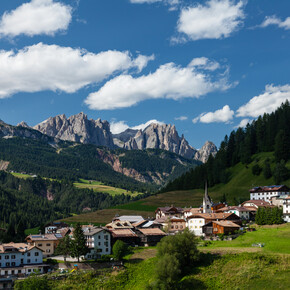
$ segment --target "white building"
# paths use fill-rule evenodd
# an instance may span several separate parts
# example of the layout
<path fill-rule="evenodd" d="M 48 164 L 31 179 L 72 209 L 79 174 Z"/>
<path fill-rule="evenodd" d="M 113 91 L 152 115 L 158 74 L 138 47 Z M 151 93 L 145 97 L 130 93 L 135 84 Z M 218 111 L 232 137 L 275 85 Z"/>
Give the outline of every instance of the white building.
<path fill-rule="evenodd" d="M 0 245 L 0 277 L 15 276 L 22 276 L 37 272 L 38 273 L 43 273 L 43 269 L 46 265 L 43 264 L 43 254 L 41 250 L 35 246 L 33 246 L 23 243 L 16 243 L 10 242 L 12 243 L 4 244 Z"/>
<path fill-rule="evenodd" d="M 250 199 L 253 200 L 259 200 L 270 201 L 272 197 L 276 196 L 278 197 L 282 195 L 288 195 L 289 193 L 289 189 L 287 186 L 283 185 L 271 185 L 273 186 L 269 186 L 255 187 L 251 189 L 250 190 Z"/>
<path fill-rule="evenodd" d="M 285 222 L 290 222 L 290 197 L 288 197 L 284 199 L 283 204 L 283 218 Z"/>
<path fill-rule="evenodd" d="M 87 241 L 87 246 L 89 247 L 90 251 L 85 257 L 87 259 L 94 259 L 99 258 L 103 255 L 107 255 L 111 254 L 111 235 L 109 231 L 109 230 L 103 228 L 95 227 L 87 226 L 89 227 L 83 227 L 83 231 Z"/>
<path fill-rule="evenodd" d="M 239 217 L 244 220 L 249 220 L 250 218 L 250 214 L 251 210 L 247 208 L 239 206 L 227 206 L 229 207 L 225 207 L 218 210 L 219 212 L 232 213 L 236 214 Z"/>
<path fill-rule="evenodd" d="M 205 218 L 196 216 L 192 216 L 187 218 L 186 227 L 197 236 L 203 236 L 202 228 L 205 224 Z"/>

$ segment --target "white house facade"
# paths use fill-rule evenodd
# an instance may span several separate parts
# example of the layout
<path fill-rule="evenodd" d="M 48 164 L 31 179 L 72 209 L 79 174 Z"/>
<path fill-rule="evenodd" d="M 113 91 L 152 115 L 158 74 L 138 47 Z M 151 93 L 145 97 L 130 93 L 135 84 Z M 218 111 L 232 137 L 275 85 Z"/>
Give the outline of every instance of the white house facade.
<path fill-rule="evenodd" d="M 283 218 L 285 222 L 290 222 L 290 197 L 288 197 L 284 199 L 283 204 Z"/>
<path fill-rule="evenodd" d="M 189 217 L 187 218 L 186 227 L 197 236 L 202 236 L 204 235 L 202 229 L 202 228 L 205 224 L 205 219 L 200 217 Z"/>
<path fill-rule="evenodd" d="M 253 200 L 259 200 L 270 201 L 272 197 L 276 196 L 278 197 L 282 195 L 288 195 L 289 193 L 289 189 L 287 186 L 283 185 L 273 185 L 271 186 L 265 186 L 252 188 L 250 191 L 250 199 Z"/>
<path fill-rule="evenodd" d="M 0 245 L 0 276 L 2 277 L 11 276 L 28 275 L 35 272 L 39 273 L 43 273 L 43 269 L 45 265 L 43 263 L 43 254 L 41 250 L 35 246 L 31 246 L 23 243 L 11 243 L 5 244 Z"/>
<path fill-rule="evenodd" d="M 87 243 L 86 243 L 90 250 L 90 252 L 84 257 L 87 259 L 94 259 L 99 258 L 103 255 L 107 255 L 111 254 L 111 235 L 109 231 L 103 228 L 93 227 L 89 227 L 87 228 L 83 228 L 83 231 L 86 238 Z"/>

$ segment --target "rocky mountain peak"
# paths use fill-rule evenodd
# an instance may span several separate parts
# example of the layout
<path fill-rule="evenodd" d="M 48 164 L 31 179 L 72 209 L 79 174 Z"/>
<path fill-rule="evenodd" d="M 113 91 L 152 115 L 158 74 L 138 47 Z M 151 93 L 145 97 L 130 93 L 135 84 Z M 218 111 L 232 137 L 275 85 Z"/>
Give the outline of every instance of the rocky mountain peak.
<path fill-rule="evenodd" d="M 44 134 L 64 140 L 82 143 L 87 144 L 94 144 L 98 146 L 114 147 L 112 135 L 110 131 L 110 127 L 107 121 L 88 119 L 86 114 L 82 112 L 68 117 L 67 119 L 65 115 L 59 115 L 55 117 L 51 117 L 45 121 L 33 127 Z"/>
<path fill-rule="evenodd" d="M 19 123 L 18 122 L 17 127 L 31 128 L 29 127 L 31 126 L 27 126 L 29 125 L 25 122 L 23 121 Z"/>
<path fill-rule="evenodd" d="M 215 156 L 217 152 L 217 148 L 214 143 L 210 141 L 206 141 L 206 142 L 202 147 L 201 149 L 197 151 L 194 157 L 194 159 L 199 160 L 204 163 L 207 161 L 210 155 Z"/>

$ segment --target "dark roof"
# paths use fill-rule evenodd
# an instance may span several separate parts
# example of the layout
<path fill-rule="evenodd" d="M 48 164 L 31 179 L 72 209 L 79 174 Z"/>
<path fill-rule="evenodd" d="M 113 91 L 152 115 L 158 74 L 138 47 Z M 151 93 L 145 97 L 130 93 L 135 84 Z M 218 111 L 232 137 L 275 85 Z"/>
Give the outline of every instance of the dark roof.
<path fill-rule="evenodd" d="M 166 213 L 174 213 L 178 212 L 181 213 L 183 212 L 183 208 L 171 206 L 172 207 L 162 207 L 156 208 L 158 209 L 154 212 L 157 212 L 159 210 Z"/>
<path fill-rule="evenodd" d="M 263 192 L 280 191 L 289 191 L 289 188 L 285 185 L 273 185 L 271 186 L 261 186 L 255 187 L 249 190 L 252 193 L 259 192 Z"/>

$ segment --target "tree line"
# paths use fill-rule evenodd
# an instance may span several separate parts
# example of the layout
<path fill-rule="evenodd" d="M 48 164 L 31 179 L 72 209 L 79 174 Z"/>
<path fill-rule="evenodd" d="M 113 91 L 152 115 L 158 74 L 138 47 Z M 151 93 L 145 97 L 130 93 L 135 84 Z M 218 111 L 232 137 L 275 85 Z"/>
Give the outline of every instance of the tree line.
<path fill-rule="evenodd" d="M 276 166 L 273 173 L 271 170 L 269 161 L 265 164 L 265 168 L 263 173 L 266 178 L 270 178 L 273 175 L 276 182 L 279 183 L 289 178 L 289 171 L 285 165 L 290 158 L 290 106 L 287 100 L 273 113 L 260 116 L 245 128 L 239 128 L 231 132 L 229 136 L 225 136 L 215 157 L 210 156 L 207 162 L 191 170 L 175 180 L 169 183 L 162 191 L 164 192 L 172 190 L 176 190 L 200 188 L 204 187 L 204 181 L 208 180 L 209 187 L 219 183 L 226 183 L 231 179 L 227 169 L 241 162 L 246 165 L 252 162 L 252 155 L 261 152 L 274 152 Z M 260 174 L 262 169 L 255 167 L 255 173 Z"/>

